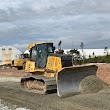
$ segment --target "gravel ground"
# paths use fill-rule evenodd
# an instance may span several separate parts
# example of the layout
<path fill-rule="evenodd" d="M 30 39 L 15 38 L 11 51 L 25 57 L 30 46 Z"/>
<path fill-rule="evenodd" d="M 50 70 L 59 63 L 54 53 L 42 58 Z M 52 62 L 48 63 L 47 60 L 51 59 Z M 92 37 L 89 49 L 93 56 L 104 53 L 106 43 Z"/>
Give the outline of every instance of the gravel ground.
<path fill-rule="evenodd" d="M 13 105 L 10 103 L 9 102 L 5 102 L 0 99 L 0 110 L 29 110 L 29 109 L 17 107 L 17 105 Z"/>
<path fill-rule="evenodd" d="M 104 83 L 95 77 L 93 75 L 93 80 L 90 80 L 89 77 L 82 81 L 81 84 L 81 90 L 83 94 L 79 94 L 74 96 L 62 98 L 59 98 L 56 93 L 52 94 L 43 95 L 32 93 L 26 92 L 21 90 L 20 86 L 20 82 L 19 82 L 21 77 L 27 73 L 22 72 L 24 71 L 22 70 L 18 71 L 18 70 L 14 68 L 9 68 L 5 69 L 0 69 L 0 99 L 3 100 L 1 104 L 0 102 L 0 110 L 26 110 L 24 109 L 35 110 L 110 110 L 110 86 L 105 85 Z M 95 89 L 93 88 L 98 88 L 96 92 L 98 93 L 93 93 Z M 10 107 L 7 109 L 3 109 L 3 107 Z M 93 83 L 97 81 L 95 80 L 98 80 L 97 84 L 95 83 Z M 16 106 L 18 108 L 12 108 Z M 11 106 L 11 109 L 10 108 Z"/>
<path fill-rule="evenodd" d="M 59 98 L 55 92 L 55 94 L 51 94 L 43 95 L 37 94 L 26 92 L 25 92 L 20 89 L 19 82 L 0 82 L 0 99 L 1 99 L 14 105 L 16 105 L 21 108 L 21 107 L 24 108 L 35 110 L 110 110 L 110 93 L 107 93 L 103 88 L 103 92 L 96 93 L 92 94 L 81 94 L 65 98 Z"/>

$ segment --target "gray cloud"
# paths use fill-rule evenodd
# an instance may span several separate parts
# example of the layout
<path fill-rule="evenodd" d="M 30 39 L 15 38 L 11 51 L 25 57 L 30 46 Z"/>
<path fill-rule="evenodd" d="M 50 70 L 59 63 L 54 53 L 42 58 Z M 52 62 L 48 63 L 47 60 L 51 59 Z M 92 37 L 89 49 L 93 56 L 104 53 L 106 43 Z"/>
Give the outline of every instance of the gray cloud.
<path fill-rule="evenodd" d="M 53 41 L 56 46 L 60 39 L 61 40 L 63 41 L 63 48 L 71 48 L 73 44 L 74 48 L 80 48 L 80 43 L 83 41 L 85 45 L 85 48 L 103 48 L 106 46 L 110 47 L 108 42 L 110 41 L 110 1 L 108 0 L 55 0 L 18 0 L 0 0 L 0 38 L 2 39 L 0 42 L 1 45 L 12 45 L 21 49 L 26 46 L 30 43 L 41 41 Z"/>

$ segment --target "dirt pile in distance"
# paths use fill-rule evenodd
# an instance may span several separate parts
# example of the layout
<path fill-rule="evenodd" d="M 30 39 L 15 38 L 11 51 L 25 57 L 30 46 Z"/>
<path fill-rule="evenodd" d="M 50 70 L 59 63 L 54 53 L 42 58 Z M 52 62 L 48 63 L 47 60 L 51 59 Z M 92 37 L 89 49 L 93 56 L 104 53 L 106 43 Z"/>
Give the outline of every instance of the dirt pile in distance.
<path fill-rule="evenodd" d="M 22 77 L 26 74 L 28 74 L 24 72 L 26 71 L 22 70 L 18 70 L 17 68 L 5 67 L 1 67 L 0 70 L 0 77 Z"/>

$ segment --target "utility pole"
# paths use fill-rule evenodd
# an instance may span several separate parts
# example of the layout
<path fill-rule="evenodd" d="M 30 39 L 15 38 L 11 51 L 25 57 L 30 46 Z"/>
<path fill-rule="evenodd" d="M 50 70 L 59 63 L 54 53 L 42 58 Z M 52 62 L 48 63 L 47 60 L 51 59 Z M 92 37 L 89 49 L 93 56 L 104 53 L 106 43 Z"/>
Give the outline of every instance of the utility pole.
<path fill-rule="evenodd" d="M 84 62 L 84 53 L 83 49 L 84 47 L 84 43 L 82 41 L 80 46 L 82 50 L 83 60 L 83 64 Z"/>

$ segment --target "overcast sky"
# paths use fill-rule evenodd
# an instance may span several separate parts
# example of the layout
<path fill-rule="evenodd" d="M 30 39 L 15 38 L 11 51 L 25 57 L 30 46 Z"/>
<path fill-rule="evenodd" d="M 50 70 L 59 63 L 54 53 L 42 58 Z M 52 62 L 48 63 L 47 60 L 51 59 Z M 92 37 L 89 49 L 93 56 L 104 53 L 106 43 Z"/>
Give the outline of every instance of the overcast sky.
<path fill-rule="evenodd" d="M 21 50 L 27 47 L 28 44 L 41 41 L 53 41 L 56 47 L 58 43 L 61 39 L 62 43 L 62 47 L 66 49 L 71 48 L 80 48 L 80 43 L 83 42 L 84 44 L 84 48 L 102 48 L 106 47 L 110 48 L 110 0 L 0 0 L 0 46 L 9 45 L 19 48 Z"/>

